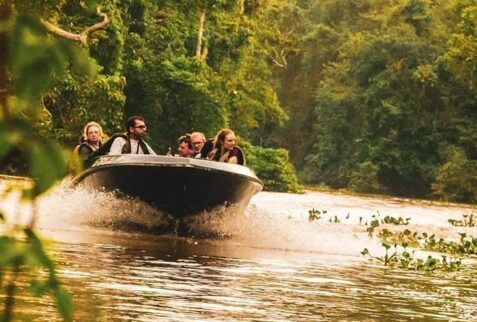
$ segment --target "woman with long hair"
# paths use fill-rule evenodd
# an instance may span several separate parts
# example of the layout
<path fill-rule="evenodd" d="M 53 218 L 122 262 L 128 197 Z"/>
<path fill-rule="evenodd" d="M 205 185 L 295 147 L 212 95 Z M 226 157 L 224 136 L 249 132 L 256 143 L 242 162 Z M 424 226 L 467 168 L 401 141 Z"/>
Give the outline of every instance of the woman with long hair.
<path fill-rule="evenodd" d="M 96 122 L 88 122 L 85 126 L 83 132 L 83 137 L 82 135 L 80 145 L 76 149 L 80 157 L 83 161 L 87 160 L 93 152 L 97 150 L 102 144 L 104 134 L 101 126 Z"/>
<path fill-rule="evenodd" d="M 235 141 L 235 133 L 230 129 L 224 128 L 219 131 L 215 137 L 214 142 L 214 148 L 209 154 L 208 159 L 216 161 L 237 164 L 244 165 L 245 159 L 241 150 L 241 149 L 236 146 Z"/>

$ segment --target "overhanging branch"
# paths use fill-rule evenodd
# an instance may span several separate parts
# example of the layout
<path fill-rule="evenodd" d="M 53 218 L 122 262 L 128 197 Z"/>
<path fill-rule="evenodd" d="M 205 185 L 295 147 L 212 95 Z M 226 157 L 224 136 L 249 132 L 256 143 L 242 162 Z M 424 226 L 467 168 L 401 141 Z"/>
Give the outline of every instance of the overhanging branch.
<path fill-rule="evenodd" d="M 64 30 L 56 26 L 45 20 L 41 19 L 42 24 L 44 25 L 47 31 L 60 37 L 69 40 L 79 42 L 86 44 L 89 36 L 91 33 L 99 29 L 105 29 L 109 25 L 110 21 L 106 13 L 101 12 L 99 5 L 97 8 L 97 14 L 103 18 L 103 20 L 93 25 L 86 28 L 85 30 L 78 34 L 72 33 Z"/>

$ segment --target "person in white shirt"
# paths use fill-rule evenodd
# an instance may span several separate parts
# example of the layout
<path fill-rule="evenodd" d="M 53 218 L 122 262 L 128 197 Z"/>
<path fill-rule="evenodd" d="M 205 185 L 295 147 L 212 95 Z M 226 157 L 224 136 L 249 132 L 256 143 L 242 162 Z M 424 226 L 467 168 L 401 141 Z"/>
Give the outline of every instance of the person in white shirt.
<path fill-rule="evenodd" d="M 130 154 L 147 154 L 156 155 L 152 148 L 144 141 L 144 139 L 147 129 L 144 119 L 140 116 L 131 116 L 126 122 L 127 135 L 123 135 L 117 136 L 114 140 L 109 151 L 109 155 Z"/>

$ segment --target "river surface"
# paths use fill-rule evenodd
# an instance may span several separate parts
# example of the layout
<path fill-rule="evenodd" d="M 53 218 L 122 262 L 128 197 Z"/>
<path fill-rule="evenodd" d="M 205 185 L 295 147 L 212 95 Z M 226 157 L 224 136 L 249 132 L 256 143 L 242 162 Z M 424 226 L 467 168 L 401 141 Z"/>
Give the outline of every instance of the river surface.
<path fill-rule="evenodd" d="M 366 223 L 374 218 L 387 216 L 409 218 L 409 225 L 395 228 L 432 233 L 445 238 L 458 238 L 460 231 L 477 237 L 477 227 L 453 227 L 447 219 L 462 219 L 462 214 L 475 213 L 475 208 L 410 200 L 373 198 L 318 192 L 309 192 L 301 195 L 262 192 L 254 197 L 245 214 L 239 214 L 219 209 L 187 220 L 194 236 L 179 237 L 172 233 L 157 233 L 163 225 L 170 225 L 170 218 L 135 200 L 119 200 L 108 194 L 92 194 L 82 190 L 70 191 L 60 187 L 38 201 L 37 225 L 47 244 L 48 252 L 57 260 L 62 282 L 75 298 L 75 321 L 368 321 L 477 321 L 477 266 L 473 259 L 465 259 L 463 270 L 456 272 L 420 272 L 389 268 L 375 262 L 370 262 L 359 253 L 366 247 L 376 255 L 383 251 L 378 238 L 368 236 Z M 49 297 L 36 298 L 27 294 L 25 285 L 21 285 L 15 309 L 15 320 L 61 321 Z M 12 196 L 1 201 L 0 210 L 6 213 L 8 221 L 23 222 L 31 211 Z M 308 221 L 311 208 L 319 211 L 317 220 Z"/>

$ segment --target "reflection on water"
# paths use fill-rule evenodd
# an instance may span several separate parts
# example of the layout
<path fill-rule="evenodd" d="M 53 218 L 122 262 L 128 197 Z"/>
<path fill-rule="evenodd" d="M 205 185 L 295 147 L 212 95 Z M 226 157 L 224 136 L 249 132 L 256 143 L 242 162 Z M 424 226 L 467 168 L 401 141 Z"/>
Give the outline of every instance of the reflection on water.
<path fill-rule="evenodd" d="M 384 200 L 316 193 L 302 195 L 261 193 L 254 198 L 246 214 L 227 213 L 222 210 L 188 219 L 194 231 L 210 231 L 225 238 L 205 239 L 193 237 L 177 237 L 172 234 L 151 234 L 151 228 L 169 224 L 169 218 L 140 203 L 115 199 L 112 195 L 102 194 L 91 195 L 85 192 L 60 189 L 41 201 L 39 223 L 42 235 L 57 242 L 48 247 L 60 264 L 62 279 L 73 295 L 77 308 L 76 321 L 123 321 L 246 320 L 251 321 L 372 320 L 473 320 L 476 312 L 477 297 L 475 271 L 476 266 L 469 262 L 465 271 L 452 273 L 444 272 L 425 273 L 388 269 L 368 262 L 358 253 L 365 247 L 379 249 L 379 241 L 367 237 L 365 222 L 378 214 L 411 218 L 409 229 L 436 233 L 444 237 L 452 237 L 464 230 L 477 237 L 476 228 L 456 228 L 447 223 L 448 218 L 459 219 L 462 214 L 473 209 L 451 206 L 425 205 L 395 200 Z M 41 321 L 59 320 L 52 303 L 46 298 L 39 300 L 23 293 L 18 303 L 17 319 Z M 136 228 L 143 226 L 148 231 L 142 232 L 116 229 L 118 222 L 131 221 Z M 326 211 L 319 220 L 308 222 L 308 211 L 312 208 Z M 1 206 L 18 208 L 18 205 L 4 204 Z M 340 222 L 329 221 L 336 216 Z"/>
<path fill-rule="evenodd" d="M 358 257 L 302 253 L 245 247 L 230 241 L 218 241 L 198 240 L 168 236 L 155 237 L 146 235 L 118 233 L 107 236 L 101 231 L 89 231 L 89 240 L 71 243 L 64 239 L 55 250 L 63 268 L 62 274 L 69 289 L 75 294 L 77 305 L 81 308 L 77 320 L 131 320 L 135 321 L 180 320 L 242 320 L 265 321 L 292 320 L 297 321 L 326 320 L 384 320 L 446 320 L 454 318 L 465 320 L 472 319 L 477 301 L 476 280 L 470 279 L 471 272 L 432 274 L 388 270 L 369 264 Z M 70 238 L 69 233 L 56 239 Z M 468 276 L 461 279 L 455 276 Z"/>

